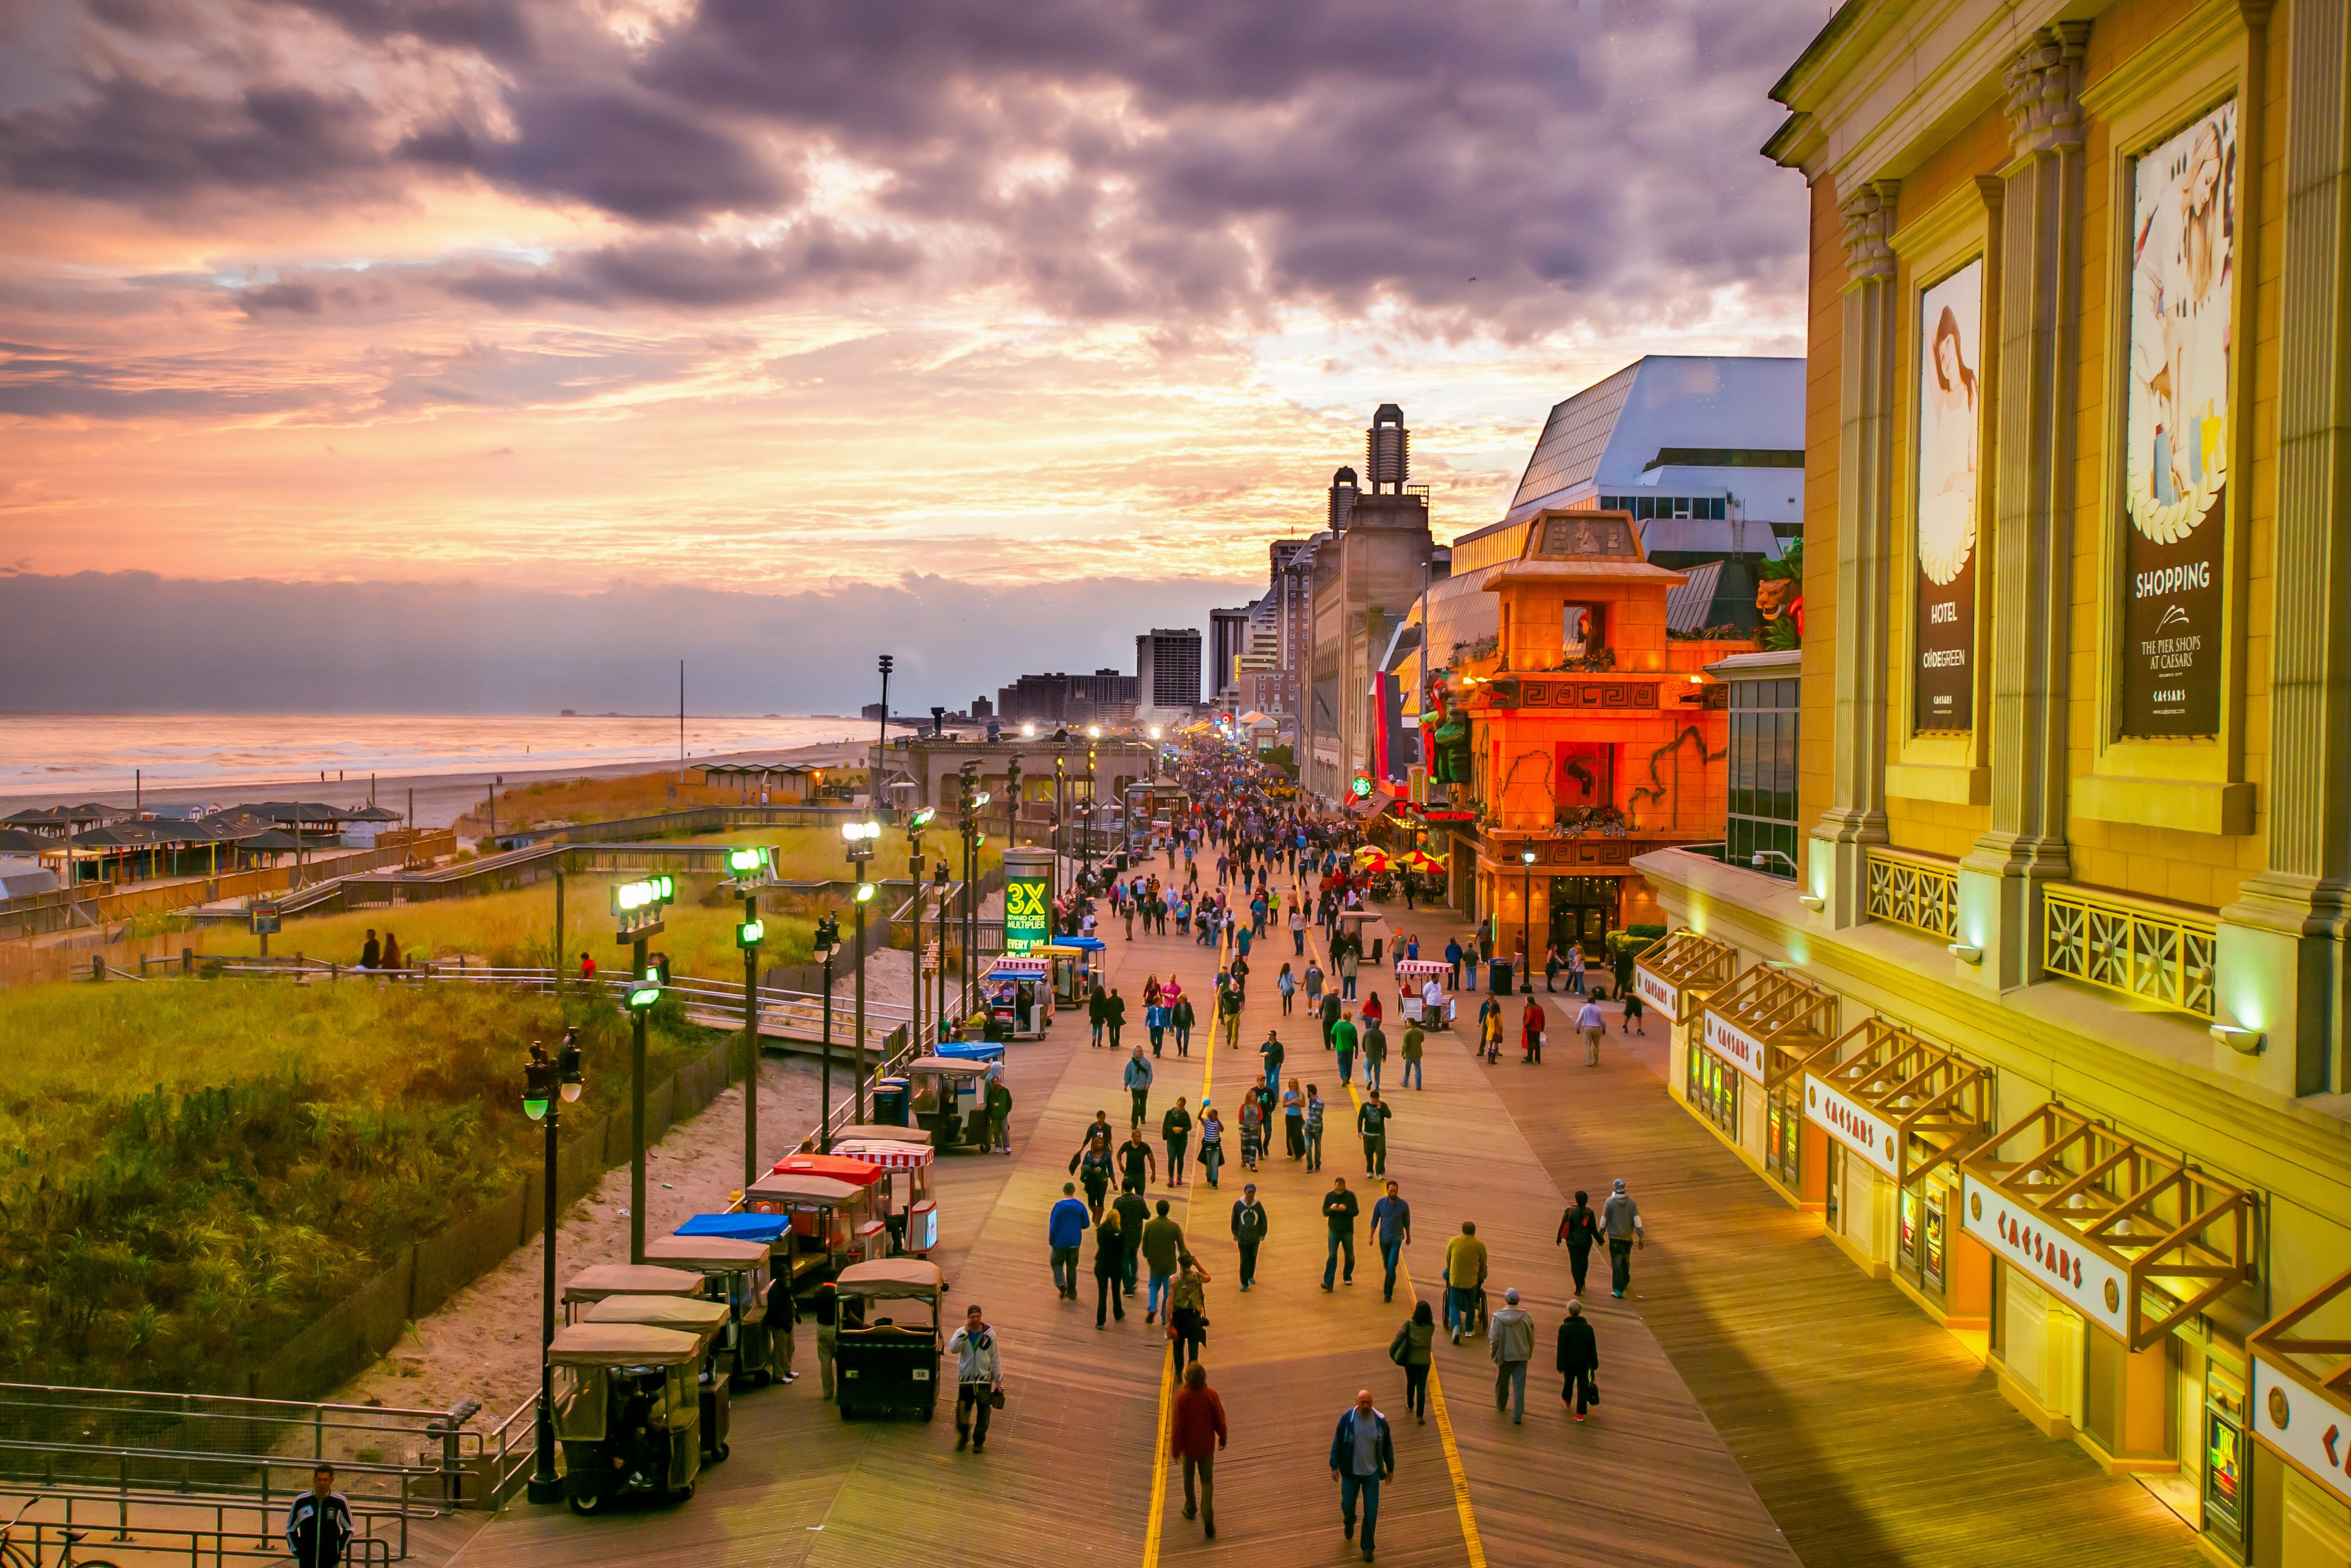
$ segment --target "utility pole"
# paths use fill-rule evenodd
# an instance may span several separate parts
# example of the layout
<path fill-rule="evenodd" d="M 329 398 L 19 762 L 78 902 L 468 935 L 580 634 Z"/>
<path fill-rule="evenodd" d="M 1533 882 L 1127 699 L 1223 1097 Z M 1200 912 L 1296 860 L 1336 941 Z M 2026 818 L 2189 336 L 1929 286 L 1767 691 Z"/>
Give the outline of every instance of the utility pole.
<path fill-rule="evenodd" d="M 840 942 L 837 917 L 828 914 L 817 925 L 813 942 L 823 966 L 822 1027 L 820 1152 L 830 1154 L 831 1146 L 832 1103 L 831 1099 L 833 957 Z"/>
<path fill-rule="evenodd" d="M 615 940 L 632 947 L 632 970 L 623 997 L 632 1022 L 631 1110 L 631 1196 L 630 1209 L 631 1262 L 644 1263 L 645 1154 L 645 1069 L 649 1009 L 660 999 L 667 977 L 665 958 L 656 965 L 648 952 L 648 941 L 664 930 L 662 909 L 675 897 L 674 879 L 658 874 L 613 887 L 611 913 L 623 923 Z"/>
<path fill-rule="evenodd" d="M 879 656 L 878 664 L 881 679 L 881 713 L 879 729 L 880 737 L 869 786 L 869 808 L 878 816 L 883 797 L 883 778 L 886 761 L 889 714 L 888 693 L 889 680 L 894 665 L 894 656 L 885 653 Z"/>
<path fill-rule="evenodd" d="M 729 851 L 729 870 L 742 884 L 743 918 L 736 936 L 744 957 L 745 1065 L 745 1125 L 744 1163 L 746 1188 L 758 1179 L 758 1093 L 761 1053 L 758 1027 L 758 962 L 764 936 L 763 924 L 758 917 L 755 880 L 764 875 L 768 865 L 768 852 L 760 848 Z"/>
<path fill-rule="evenodd" d="M 854 995 L 854 1072 L 853 1092 L 857 1124 L 865 1122 L 865 1077 L 867 1038 L 867 1006 L 866 952 L 864 941 L 866 907 L 875 894 L 874 884 L 865 879 L 864 866 L 872 860 L 881 829 L 877 821 L 846 823 L 842 829 L 849 862 L 856 881 L 853 896 L 855 936 L 853 956 L 856 967 Z"/>

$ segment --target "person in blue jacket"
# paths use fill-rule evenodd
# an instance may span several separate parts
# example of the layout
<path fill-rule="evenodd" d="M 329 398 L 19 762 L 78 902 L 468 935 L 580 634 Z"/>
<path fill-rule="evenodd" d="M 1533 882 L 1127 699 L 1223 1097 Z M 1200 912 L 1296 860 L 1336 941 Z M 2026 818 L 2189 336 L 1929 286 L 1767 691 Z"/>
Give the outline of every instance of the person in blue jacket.
<path fill-rule="evenodd" d="M 1056 1202 L 1049 1215 L 1049 1243 L 1052 1272 L 1059 1294 L 1064 1299 L 1075 1299 L 1078 1290 L 1080 1250 L 1092 1218 L 1087 1204 L 1076 1197 L 1076 1183 L 1065 1181 L 1062 1198 Z"/>

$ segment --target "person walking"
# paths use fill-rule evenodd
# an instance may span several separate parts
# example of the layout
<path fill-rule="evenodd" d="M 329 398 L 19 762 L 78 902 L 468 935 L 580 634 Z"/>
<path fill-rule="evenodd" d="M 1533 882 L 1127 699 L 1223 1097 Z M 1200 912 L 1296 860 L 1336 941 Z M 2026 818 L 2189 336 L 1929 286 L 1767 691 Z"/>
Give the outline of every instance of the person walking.
<path fill-rule="evenodd" d="M 1426 1300 L 1416 1302 L 1413 1312 L 1397 1332 L 1389 1347 L 1390 1358 L 1405 1371 L 1407 1410 L 1416 1416 L 1416 1421 L 1425 1425 L 1427 1401 L 1427 1382 L 1433 1361 L 1433 1344 L 1436 1330 L 1431 1310 Z"/>
<path fill-rule="evenodd" d="M 1308 1084 L 1305 1104 L 1305 1169 L 1310 1172 L 1318 1172 L 1322 1168 L 1325 1103 L 1319 1093 L 1319 1085 Z"/>
<path fill-rule="evenodd" d="M 809 1314 L 816 1323 L 816 1352 L 820 1375 L 820 1395 L 829 1402 L 835 1398 L 835 1354 L 840 1315 L 840 1307 L 836 1286 L 829 1281 L 819 1285 L 813 1296 Z"/>
<path fill-rule="evenodd" d="M 1293 899 L 1287 919 L 1288 927 L 1292 936 L 1295 955 L 1305 954 L 1305 933 L 1307 922 L 1303 907 Z"/>
<path fill-rule="evenodd" d="M 1139 1292 L 1144 1228 L 1152 1217 L 1149 1202 L 1140 1191 L 1123 1191 L 1113 1203 L 1112 1207 L 1118 1218 L 1123 1251 L 1121 1281 L 1125 1296 L 1131 1298 Z"/>
<path fill-rule="evenodd" d="M 1303 974 L 1303 986 L 1306 1005 L 1310 1012 L 1321 1013 L 1325 984 L 1325 975 L 1317 959 L 1310 957 Z"/>
<path fill-rule="evenodd" d="M 1392 1119 L 1393 1112 L 1375 1088 L 1358 1112 L 1358 1130 L 1362 1139 L 1368 1176 L 1384 1176 L 1384 1165 L 1388 1122 Z"/>
<path fill-rule="evenodd" d="M 1402 1084 L 1417 1090 L 1424 1088 L 1423 1063 L 1426 1032 L 1422 1022 L 1408 1022 L 1403 1036 L 1400 1053 L 1402 1063 Z"/>
<path fill-rule="evenodd" d="M 1331 1469 L 1341 1489 L 1341 1510 L 1345 1539 L 1355 1542 L 1358 1501 L 1362 1511 L 1361 1554 L 1363 1562 L 1374 1562 L 1381 1482 L 1393 1477 L 1395 1467 L 1392 1433 L 1387 1418 L 1374 1407 L 1373 1393 L 1365 1389 L 1358 1391 L 1354 1405 L 1339 1418 L 1330 1453 Z"/>
<path fill-rule="evenodd" d="M 984 1451 L 994 1402 L 1001 1387 L 1001 1354 L 992 1329 L 985 1321 L 982 1307 L 977 1303 L 967 1306 L 966 1322 L 950 1337 L 946 1350 L 956 1358 L 957 1384 L 956 1416 L 958 1452 L 968 1445 L 975 1455 Z"/>
<path fill-rule="evenodd" d="M 1612 1297 L 1622 1299 L 1629 1286 L 1632 1250 L 1637 1247 L 1646 1248 L 1646 1239 L 1638 1204 L 1627 1192 L 1625 1180 L 1617 1177 L 1601 1212 L 1600 1227 L 1610 1246 Z"/>
<path fill-rule="evenodd" d="M 1597 1001 L 1587 997 L 1577 1015 L 1577 1027 L 1585 1040 L 1586 1067 L 1596 1067 L 1599 1063 L 1600 1042 L 1605 1029 L 1604 1016 Z"/>
<path fill-rule="evenodd" d="M 1010 1091 L 998 1075 L 991 1074 L 987 1079 L 984 1100 L 988 1127 L 991 1152 L 1010 1155 L 1008 1122 L 1013 1102 Z"/>
<path fill-rule="evenodd" d="M 1319 1014 L 1324 1048 L 1328 1051 L 1335 1048 L 1336 1031 L 1343 1014 L 1343 1005 L 1334 989 L 1324 991 Z"/>
<path fill-rule="evenodd" d="M 1374 1203 L 1371 1218 L 1372 1229 L 1384 1265 L 1383 1301 L 1392 1301 L 1396 1282 L 1402 1248 L 1410 1242 L 1410 1207 L 1401 1197 L 1398 1182 L 1386 1181 L 1384 1195 Z"/>
<path fill-rule="evenodd" d="M 1586 963 L 1581 942 L 1570 943 L 1567 956 L 1567 972 L 1570 992 L 1579 996 L 1586 996 Z"/>
<path fill-rule="evenodd" d="M 1302 1159 L 1305 1153 L 1305 1096 L 1298 1079 L 1293 1077 L 1281 1096 L 1286 1153 L 1292 1160 Z"/>
<path fill-rule="evenodd" d="M 1183 1183 L 1186 1158 L 1194 1121 L 1186 1105 L 1186 1098 L 1180 1095 L 1163 1118 L 1161 1134 L 1167 1156 L 1167 1178 L 1170 1186 L 1179 1186 Z"/>
<path fill-rule="evenodd" d="M 1131 1124 L 1139 1129 L 1146 1118 L 1149 1090 L 1155 1076 L 1154 1067 L 1139 1043 L 1134 1050 L 1123 1069 L 1123 1081 L 1131 1096 Z"/>
<path fill-rule="evenodd" d="M 1145 1322 L 1154 1322 L 1155 1313 L 1166 1309 L 1165 1298 L 1185 1252 L 1182 1227 L 1170 1218 L 1170 1202 L 1165 1197 L 1156 1201 L 1155 1214 L 1142 1226 L 1141 1252 L 1148 1272 Z"/>
<path fill-rule="evenodd" d="M 1572 1403 L 1574 1420 L 1583 1423 L 1588 1406 L 1598 1401 L 1596 1336 L 1580 1301 L 1570 1301 L 1558 1334 L 1557 1368 L 1563 1377 L 1562 1404 Z"/>
<path fill-rule="evenodd" d="M 1270 1091 L 1279 1092 L 1280 1071 L 1287 1052 L 1276 1030 L 1270 1029 L 1268 1038 L 1259 1048 L 1263 1065 L 1264 1081 Z"/>
<path fill-rule="evenodd" d="M 1270 1216 L 1257 1197 L 1258 1187 L 1253 1182 L 1245 1184 L 1242 1197 L 1235 1201 L 1231 1213 L 1231 1229 L 1238 1254 L 1238 1289 L 1245 1292 L 1250 1289 L 1254 1279 L 1259 1250 L 1269 1230 Z"/>
<path fill-rule="evenodd" d="M 1245 1169 L 1253 1172 L 1257 1169 L 1264 1130 L 1262 1111 L 1259 1102 L 1256 1084 L 1243 1094 L 1239 1114 L 1241 1146 L 1241 1161 Z"/>
<path fill-rule="evenodd" d="M 1555 992 L 1557 978 L 1563 966 L 1557 945 L 1553 943 L 1547 947 L 1544 962 L 1545 988 L 1546 994 Z"/>
<path fill-rule="evenodd" d="M 1620 1031 L 1628 1032 L 1646 1037 L 1645 1018 L 1645 1005 L 1637 988 L 1619 988 L 1618 994 L 1622 1002 L 1622 1010 L 1620 1018 Z"/>
<path fill-rule="evenodd" d="M 1447 989 L 1459 990 L 1462 986 L 1462 967 L 1464 952 L 1460 942 L 1457 939 L 1449 939 L 1444 951 L 1444 958 L 1448 967 Z"/>
<path fill-rule="evenodd" d="M 1530 995 L 1522 1018 L 1522 1064 L 1540 1064 L 1547 1019 L 1541 1006 Z"/>
<path fill-rule="evenodd" d="M 1091 985 L 1087 1004 L 1092 1047 L 1098 1048 L 1102 1045 L 1107 1020 L 1107 997 L 1098 978 Z"/>
<path fill-rule="evenodd" d="M 1452 1343 L 1460 1343 L 1466 1329 L 1474 1333 L 1478 1295 L 1487 1277 L 1489 1259 L 1486 1244 L 1477 1237 L 1475 1221 L 1464 1220 L 1460 1233 L 1447 1243 L 1445 1273 L 1447 1287 L 1447 1321 Z"/>
<path fill-rule="evenodd" d="M 1207 1101 L 1204 1099 L 1200 1123 L 1200 1164 L 1209 1187 L 1217 1187 L 1220 1168 L 1224 1157 L 1223 1142 L 1224 1128 L 1221 1115 Z"/>
<path fill-rule="evenodd" d="M 1141 1124 L 1131 1127 L 1127 1137 L 1118 1149 L 1121 1190 L 1123 1194 L 1140 1194 L 1146 1190 L 1150 1181 L 1156 1178 L 1156 1155 L 1145 1139 Z"/>
<path fill-rule="evenodd" d="M 1213 1490 L 1214 1455 L 1228 1444 L 1227 1415 L 1218 1395 L 1207 1385 L 1206 1368 L 1196 1360 L 1184 1369 L 1182 1386 L 1172 1402 L 1169 1457 L 1179 1463 L 1185 1493 L 1184 1519 L 1200 1518 L 1206 1539 L 1216 1538 Z"/>
<path fill-rule="evenodd" d="M 1331 1042 L 1335 1051 L 1343 1088 L 1352 1082 L 1353 1059 L 1359 1041 L 1358 1029 L 1352 1018 L 1352 1010 L 1342 1007 L 1339 1018 L 1332 1027 Z"/>
<path fill-rule="evenodd" d="M 1297 979 L 1290 963 L 1284 963 L 1277 977 L 1276 982 L 1280 1002 L 1280 1012 L 1284 1017 L 1292 1014 L 1295 996 L 1298 988 Z"/>
<path fill-rule="evenodd" d="M 1355 998 L 1360 960 L 1353 939 L 1351 938 L 1338 959 L 1343 999 L 1351 1000 Z"/>
<path fill-rule="evenodd" d="M 1238 985 L 1228 985 L 1219 990 L 1217 1003 L 1218 1031 L 1225 1040 L 1228 1049 L 1237 1049 L 1242 1003 L 1241 994 Z"/>
<path fill-rule="evenodd" d="M 1076 1197 L 1076 1184 L 1065 1181 L 1062 1196 L 1049 1211 L 1048 1238 L 1051 1267 L 1058 1295 L 1064 1300 L 1075 1300 L 1077 1295 L 1081 1249 L 1092 1218 L 1087 1204 Z"/>
<path fill-rule="evenodd" d="M 1568 1249 L 1575 1295 L 1581 1297 L 1583 1292 L 1592 1247 L 1603 1237 L 1598 1218 L 1589 1205 L 1586 1191 L 1579 1190 L 1573 1194 L 1573 1201 L 1564 1213 L 1555 1239 L 1555 1244 L 1564 1244 Z"/>
<path fill-rule="evenodd" d="M 1113 1153 L 1104 1134 L 1097 1128 L 1089 1139 L 1087 1146 L 1071 1161 L 1071 1169 L 1084 1190 L 1087 1204 L 1093 1218 L 1099 1219 L 1111 1186 L 1115 1162 Z"/>
<path fill-rule="evenodd" d="M 1381 1087 L 1384 1062 L 1388 1049 L 1388 1042 L 1380 1019 L 1367 1005 L 1365 1015 L 1365 1024 L 1361 1036 L 1361 1047 L 1364 1056 L 1364 1082 L 1367 1088 L 1375 1092 Z"/>
<path fill-rule="evenodd" d="M 1498 1061 L 1503 1032 L 1500 1005 L 1489 992 L 1481 1005 L 1479 1015 L 1479 1022 L 1480 1047 L 1489 1062 Z"/>
<path fill-rule="evenodd" d="M 771 1339 L 771 1364 L 780 1383 L 788 1385 L 796 1381 L 798 1375 L 793 1369 L 796 1343 L 796 1330 L 799 1315 L 789 1278 L 778 1276 L 771 1280 L 765 1297 L 765 1319 Z"/>
<path fill-rule="evenodd" d="M 1179 993 L 1170 1011 L 1170 1023 L 1175 1034 L 1179 1057 L 1188 1056 L 1188 1041 L 1196 1021 L 1196 1010 L 1188 994 Z"/>
<path fill-rule="evenodd" d="M 1361 1208 L 1354 1194 L 1348 1190 L 1343 1177 L 1336 1177 L 1332 1190 L 1324 1195 L 1321 1205 L 1327 1229 L 1326 1265 L 1321 1287 L 1326 1292 L 1332 1290 L 1334 1277 L 1338 1277 L 1340 1254 L 1344 1251 L 1344 1282 L 1350 1286 L 1355 1263 L 1354 1224 Z"/>
<path fill-rule="evenodd" d="M 1175 1358 L 1175 1366 L 1180 1373 L 1188 1362 L 1196 1363 L 1207 1334 L 1207 1322 L 1205 1286 L 1210 1277 L 1194 1255 L 1187 1251 L 1180 1254 L 1180 1269 L 1169 1288 L 1164 1317 Z"/>
<path fill-rule="evenodd" d="M 312 1490 L 297 1497 L 289 1509 L 283 1534 L 288 1550 L 299 1568 L 334 1568 L 341 1563 L 355 1529 L 348 1499 L 334 1489 L 335 1472 L 332 1465 L 321 1462 L 314 1468 Z"/>
<path fill-rule="evenodd" d="M 1114 1210 L 1102 1216 L 1093 1230 L 1094 1243 L 1093 1271 L 1097 1286 L 1097 1331 L 1104 1329 L 1108 1313 L 1123 1322 L 1124 1314 L 1122 1291 L 1126 1265 L 1126 1245 L 1121 1235 L 1120 1216 Z"/>
<path fill-rule="evenodd" d="M 1514 1424 L 1522 1424 L 1528 1369 L 1534 1349 L 1533 1317 L 1519 1305 L 1520 1294 L 1514 1288 L 1504 1291 L 1505 1307 L 1492 1314 L 1489 1323 L 1489 1353 L 1497 1367 L 1496 1399 L 1498 1410 L 1508 1410 Z"/>

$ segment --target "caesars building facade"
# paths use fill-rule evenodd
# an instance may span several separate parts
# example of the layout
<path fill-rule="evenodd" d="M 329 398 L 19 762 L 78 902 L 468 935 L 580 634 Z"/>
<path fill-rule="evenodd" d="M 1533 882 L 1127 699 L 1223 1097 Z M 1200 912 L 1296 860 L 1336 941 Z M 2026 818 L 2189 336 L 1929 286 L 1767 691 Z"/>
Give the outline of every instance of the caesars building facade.
<path fill-rule="evenodd" d="M 1848 1 L 1774 89 L 1790 114 L 1764 151 L 1807 178 L 1811 210 L 1802 648 L 1731 708 L 1772 713 L 1780 751 L 1729 784 L 1734 800 L 1785 800 L 1788 854 L 1655 852 L 1638 862 L 1677 930 L 1642 958 L 1637 983 L 1679 1025 L 1672 1091 L 1850 1255 L 1979 1349 L 2025 1419 L 2158 1487 L 2215 1561 L 2303 1567 L 2351 1563 L 2351 1003 L 2345 950 L 2351 839 L 2351 173 L 2346 170 L 2351 37 L 2345 0 Z"/>

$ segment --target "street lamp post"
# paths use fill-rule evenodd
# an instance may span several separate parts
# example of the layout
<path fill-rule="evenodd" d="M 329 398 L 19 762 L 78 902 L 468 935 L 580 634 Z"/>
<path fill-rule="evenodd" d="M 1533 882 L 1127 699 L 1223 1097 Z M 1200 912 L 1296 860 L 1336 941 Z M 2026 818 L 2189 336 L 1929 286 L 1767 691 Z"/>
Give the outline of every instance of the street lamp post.
<path fill-rule="evenodd" d="M 881 830 L 878 821 L 846 823 L 842 829 L 848 860 L 857 879 L 854 894 L 854 946 L 857 964 L 854 994 L 854 1061 L 853 1094 L 856 1124 L 865 1122 L 865 1085 L 867 993 L 864 936 L 866 907 L 874 895 L 875 888 L 864 876 L 865 864 L 872 860 Z"/>
<path fill-rule="evenodd" d="M 556 1437 L 552 1416 L 551 1343 L 555 1333 L 555 1304 L 558 1284 L 556 1247 L 559 1218 L 559 1103 L 577 1102 L 584 1087 L 575 1031 L 568 1030 L 556 1059 L 550 1062 L 543 1045 L 534 1040 L 526 1070 L 524 1105 L 527 1114 L 543 1124 L 544 1143 L 542 1253 L 542 1354 L 541 1384 L 535 1424 L 536 1466 L 526 1490 L 531 1503 L 560 1501 L 564 1490 L 556 1469 Z"/>
<path fill-rule="evenodd" d="M 1523 944 L 1527 959 L 1526 977 L 1530 985 L 1537 960 L 1533 950 L 1534 941 L 1531 899 L 1531 871 L 1539 857 L 1536 850 L 1531 845 L 1521 849 L 1522 876 L 1522 916 Z"/>
<path fill-rule="evenodd" d="M 946 958 L 951 903 L 948 856 L 941 854 L 935 869 L 935 886 L 936 894 L 937 961 L 935 1019 L 943 1021 L 947 1010 L 946 980 Z"/>
<path fill-rule="evenodd" d="M 665 928 L 660 911 L 675 897 L 673 878 L 658 874 L 612 888 L 611 912 L 623 923 L 615 940 L 632 946 L 632 969 L 623 998 L 632 1018 L 631 1168 L 630 1236 L 632 1263 L 644 1263 L 645 1152 L 645 1073 L 648 1015 L 668 980 L 666 958 L 656 961 L 648 950 L 649 940 Z"/>
<path fill-rule="evenodd" d="M 761 1059 L 758 1028 L 758 962 L 765 931 L 758 912 L 758 895 L 752 883 L 768 870 L 768 851 L 760 848 L 730 850 L 729 870 L 741 885 L 743 916 L 736 936 L 744 957 L 745 1063 L 745 1116 L 744 1165 L 746 1187 L 757 1179 L 758 1071 Z"/>
<path fill-rule="evenodd" d="M 820 1152 L 831 1153 L 832 1103 L 831 1098 L 832 1003 L 832 959 L 840 941 L 837 917 L 828 915 L 819 921 L 813 936 L 814 947 L 823 965 L 822 1015 L 822 1051 L 820 1061 Z"/>
<path fill-rule="evenodd" d="M 910 1015 L 911 1042 L 918 1051 L 922 1043 L 925 992 L 921 973 L 925 860 L 922 843 L 923 833 L 935 816 L 934 809 L 926 807 L 911 811 L 906 825 L 911 890 L 911 957 L 914 967 Z M 935 1040 L 937 1019 L 934 1016 L 933 1024 Z"/>
<path fill-rule="evenodd" d="M 869 782 L 869 807 L 878 813 L 883 794 L 882 786 L 888 746 L 887 729 L 889 721 L 888 687 L 894 663 L 893 656 L 885 653 L 879 656 L 878 664 L 881 679 L 881 714 L 879 730 L 880 738 Z"/>

